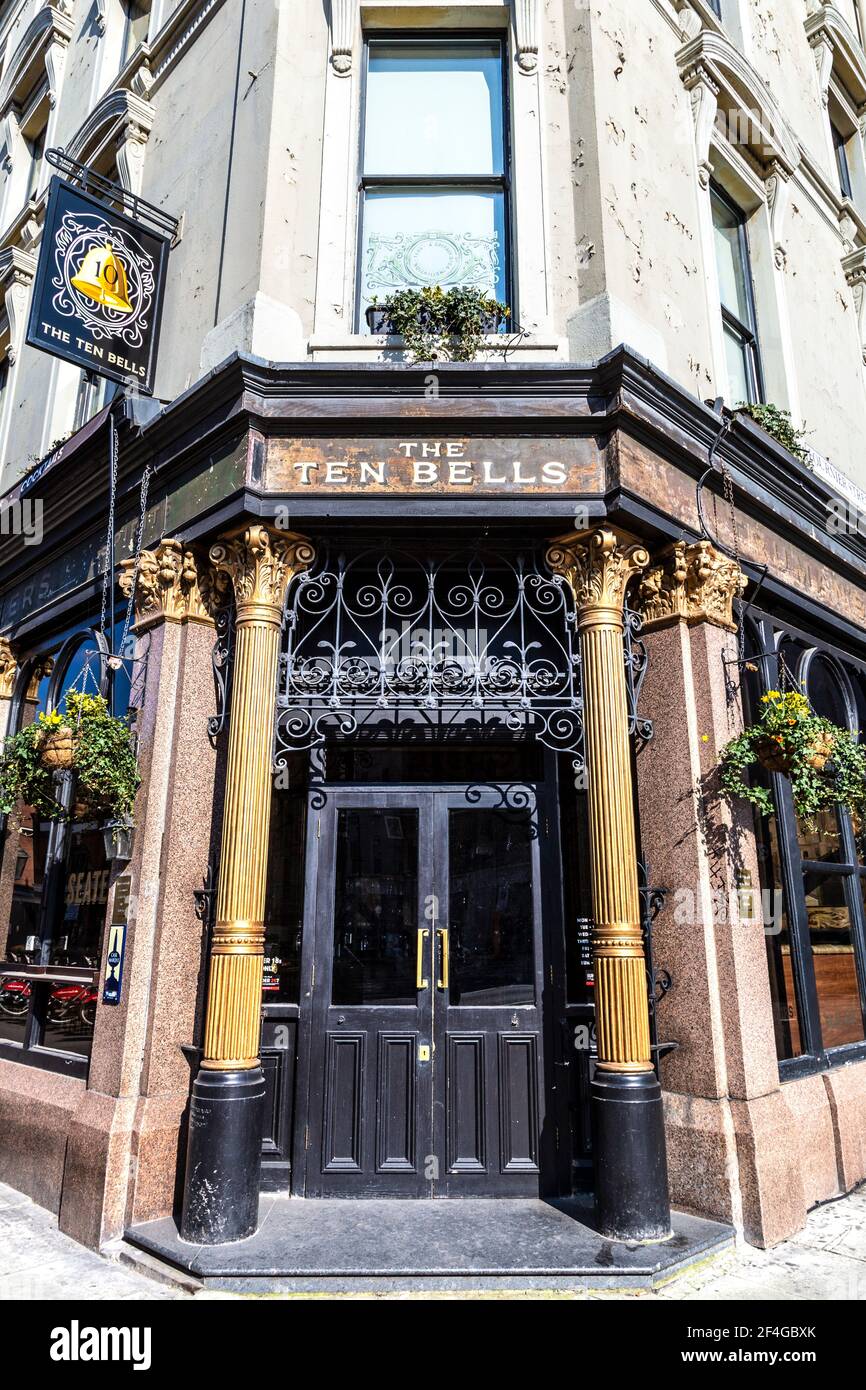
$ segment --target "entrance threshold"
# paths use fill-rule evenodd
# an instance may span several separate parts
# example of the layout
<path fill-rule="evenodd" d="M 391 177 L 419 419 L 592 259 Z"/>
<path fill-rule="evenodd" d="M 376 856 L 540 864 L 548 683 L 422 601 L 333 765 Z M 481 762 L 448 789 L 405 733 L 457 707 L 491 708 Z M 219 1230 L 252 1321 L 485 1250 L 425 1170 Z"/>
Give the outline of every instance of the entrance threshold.
<path fill-rule="evenodd" d="M 733 1248 L 733 1228 L 681 1213 L 672 1213 L 673 1237 L 660 1244 L 636 1245 L 609 1242 L 592 1229 L 592 1199 L 576 1197 L 550 1203 L 535 1199 L 377 1200 L 293 1198 L 261 1194 L 259 1229 L 253 1237 L 229 1245 L 203 1247 L 181 1242 L 174 1221 L 168 1218 L 135 1226 L 126 1232 L 126 1242 L 199 1279 L 207 1287 L 239 1293 L 494 1290 L 565 1290 L 654 1288 L 687 1268 Z"/>

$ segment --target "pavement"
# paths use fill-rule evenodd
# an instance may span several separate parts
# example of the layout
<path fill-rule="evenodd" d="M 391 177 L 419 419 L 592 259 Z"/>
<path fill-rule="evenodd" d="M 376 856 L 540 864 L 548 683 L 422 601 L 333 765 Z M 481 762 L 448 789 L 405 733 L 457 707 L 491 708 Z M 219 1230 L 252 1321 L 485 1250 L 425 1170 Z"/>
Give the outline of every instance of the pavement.
<path fill-rule="evenodd" d="M 438 1293 L 339 1294 L 338 1298 L 410 1300 L 419 1299 L 603 1300 L 628 1298 L 673 1301 L 813 1301 L 866 1299 L 866 1184 L 852 1194 L 814 1209 L 802 1233 L 766 1252 L 744 1245 L 700 1266 L 693 1267 L 655 1290 L 571 1292 L 535 1290 L 525 1291 Z M 124 1263 L 128 1255 L 119 1244 L 104 1255 L 90 1251 L 58 1231 L 56 1217 L 11 1188 L 0 1183 L 0 1300 L 125 1300 L 230 1299 L 246 1296 L 166 1283 Z M 280 1294 L 269 1297 L 291 1298 L 334 1297 L 329 1295 Z"/>

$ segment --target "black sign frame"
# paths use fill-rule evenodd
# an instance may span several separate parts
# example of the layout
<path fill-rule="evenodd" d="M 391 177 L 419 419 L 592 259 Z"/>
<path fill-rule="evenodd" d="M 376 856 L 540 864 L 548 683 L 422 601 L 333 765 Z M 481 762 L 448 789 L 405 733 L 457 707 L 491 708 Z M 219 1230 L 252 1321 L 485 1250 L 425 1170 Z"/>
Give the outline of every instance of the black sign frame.
<path fill-rule="evenodd" d="M 152 395 L 165 292 L 167 262 L 171 244 L 168 237 L 123 212 L 117 212 L 111 204 L 55 175 L 50 181 L 44 228 L 25 341 L 30 345 L 92 373 L 129 387 L 132 382 L 141 394 Z M 110 346 L 111 323 L 104 328 L 105 348 L 75 309 L 74 300 L 67 292 L 73 310 L 61 316 L 54 307 L 54 296 L 63 290 L 56 263 L 57 238 L 66 214 L 74 209 L 82 204 L 86 213 L 98 213 L 111 228 L 117 229 L 121 246 L 128 237 L 144 249 L 153 263 L 153 287 L 146 310 L 148 317 L 141 350 L 122 343 L 116 350 Z M 90 341 L 91 351 L 76 345 Z M 44 333 L 45 324 L 56 331 Z"/>

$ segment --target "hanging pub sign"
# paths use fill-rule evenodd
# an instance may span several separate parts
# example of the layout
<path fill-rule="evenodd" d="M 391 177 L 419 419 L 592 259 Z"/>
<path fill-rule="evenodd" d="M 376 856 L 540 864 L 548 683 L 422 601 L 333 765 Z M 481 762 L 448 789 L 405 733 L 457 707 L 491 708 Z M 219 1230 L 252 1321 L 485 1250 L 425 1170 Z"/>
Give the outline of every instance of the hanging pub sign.
<path fill-rule="evenodd" d="M 170 239 L 137 219 L 114 210 L 110 204 L 54 175 L 51 182 L 26 342 L 92 372 L 149 394 L 152 390 Z"/>

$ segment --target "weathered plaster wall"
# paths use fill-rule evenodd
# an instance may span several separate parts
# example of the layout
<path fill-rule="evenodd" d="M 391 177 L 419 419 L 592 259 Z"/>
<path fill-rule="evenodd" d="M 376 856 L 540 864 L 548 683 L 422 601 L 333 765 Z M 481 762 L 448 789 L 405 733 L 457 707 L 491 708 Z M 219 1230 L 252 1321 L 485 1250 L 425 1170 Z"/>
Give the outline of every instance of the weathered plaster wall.
<path fill-rule="evenodd" d="M 726 35 L 768 88 L 815 173 L 795 170 L 784 240 L 788 259 L 780 284 L 791 322 L 789 334 L 767 292 L 774 279 L 766 209 L 749 206 L 759 297 L 758 316 L 771 396 L 803 418 L 811 445 L 847 472 L 866 481 L 856 442 L 866 427 L 866 395 L 856 303 L 840 259 L 866 232 L 838 231 L 840 205 L 817 67 L 804 26 L 817 1 L 724 0 L 721 26 L 703 0 L 538 0 L 538 79 L 510 64 L 521 267 L 547 276 L 546 291 L 519 285 L 517 298 L 534 327 L 520 354 L 591 361 L 625 340 L 701 398 L 727 393 L 719 363 L 717 309 L 706 284 L 711 255 L 702 239 L 699 184 L 690 98 L 678 71 L 677 52 L 698 33 Z M 164 2 L 155 8 L 150 38 L 158 80 L 149 96 L 155 114 L 143 162 L 143 195 L 183 217 L 183 236 L 171 255 L 157 394 L 169 400 L 235 349 L 287 362 L 327 353 L 310 341 L 330 297 L 353 294 L 354 265 L 339 268 L 343 291 L 316 262 L 322 245 L 343 244 L 354 258 L 357 128 L 360 107 L 361 23 L 355 26 L 352 72 L 341 84 L 329 67 L 328 9 L 317 0 L 215 4 L 196 28 L 197 4 Z M 22 348 L 13 390 L 4 407 L 9 427 L 4 484 L 71 427 L 79 373 Z M 103 34 L 90 0 L 69 0 L 73 25 L 56 115 L 56 140 L 68 143 L 117 79 L 123 26 L 119 0 L 107 0 Z M 453 2 L 425 9 L 396 3 L 359 7 L 366 22 L 428 26 L 508 23 L 508 10 L 497 4 Z M 370 341 L 351 335 L 352 305 L 339 309 L 338 357 L 370 360 Z M 38 250 L 39 227 L 20 227 L 20 208 L 9 206 L 0 243 Z M 0 32 L 7 64 L 39 6 L 29 0 Z M 173 44 L 160 48 L 159 30 L 173 16 L 186 45 L 161 73 Z M 325 91 L 329 81 L 347 129 L 325 129 Z M 323 242 L 318 212 L 326 183 L 332 190 Z M 853 29 L 855 0 L 841 0 L 837 8 Z M 340 166 L 346 194 L 333 197 L 333 168 Z M 765 197 L 760 170 L 752 169 L 754 199 Z M 541 146 L 526 133 L 534 119 L 540 119 Z M 537 219 L 526 218 L 527 199 L 541 202 Z M 540 243 L 527 258 L 527 227 Z"/>

